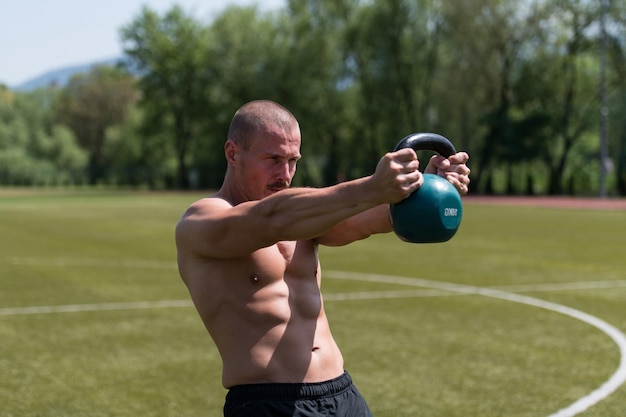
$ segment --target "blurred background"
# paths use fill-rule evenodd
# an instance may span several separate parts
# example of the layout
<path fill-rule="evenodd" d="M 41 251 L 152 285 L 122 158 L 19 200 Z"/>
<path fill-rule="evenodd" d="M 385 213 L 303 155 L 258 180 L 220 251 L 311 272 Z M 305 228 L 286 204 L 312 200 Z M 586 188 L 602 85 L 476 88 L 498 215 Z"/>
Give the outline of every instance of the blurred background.
<path fill-rule="evenodd" d="M 105 5 L 86 5 L 70 1 L 32 9 L 29 15 L 8 7 L 2 18 L 3 58 L 0 70 L 0 187 L 98 187 L 157 189 L 208 189 L 220 186 L 225 168 L 223 146 L 231 116 L 242 103 L 253 99 L 268 98 L 287 106 L 301 122 L 303 155 L 294 184 L 320 186 L 372 173 L 379 158 L 407 134 L 428 131 L 442 134 L 471 155 L 472 193 L 490 195 L 562 195 L 614 197 L 626 195 L 626 2 L 613 0 L 286 0 L 258 3 L 242 1 L 184 2 L 109 2 Z M 23 80 L 7 71 L 18 63 L 25 65 Z M 63 31 L 77 42 L 53 42 Z M 96 32 L 98 21 L 110 25 Z M 43 20 L 57 24 L 52 32 Z M 26 59 L 39 57 L 39 65 Z"/>

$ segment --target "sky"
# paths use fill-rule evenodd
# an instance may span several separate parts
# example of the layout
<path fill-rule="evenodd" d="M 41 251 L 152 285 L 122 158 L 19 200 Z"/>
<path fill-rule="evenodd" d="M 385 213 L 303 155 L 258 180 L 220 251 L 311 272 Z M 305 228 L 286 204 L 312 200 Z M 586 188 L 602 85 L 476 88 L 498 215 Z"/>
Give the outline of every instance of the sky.
<path fill-rule="evenodd" d="M 123 55 L 118 30 L 135 19 L 144 4 L 162 15 L 177 4 L 200 21 L 208 23 L 228 5 L 249 5 L 258 4 L 262 10 L 284 7 L 286 0 L 104 0 L 96 1 L 74 0 L 21 0 L 15 1 L 5 0 L 0 9 L 0 83 L 13 87 L 52 70 L 113 58 Z"/>

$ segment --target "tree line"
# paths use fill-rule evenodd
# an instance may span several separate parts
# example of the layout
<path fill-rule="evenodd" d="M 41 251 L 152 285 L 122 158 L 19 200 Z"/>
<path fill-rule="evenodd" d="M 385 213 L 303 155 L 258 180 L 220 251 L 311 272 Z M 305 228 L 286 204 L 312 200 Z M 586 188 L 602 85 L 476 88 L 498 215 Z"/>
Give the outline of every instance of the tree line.
<path fill-rule="evenodd" d="M 256 7 L 229 7 L 207 23 L 176 5 L 161 15 L 146 6 L 119 31 L 125 57 L 120 65 L 99 67 L 73 77 L 66 86 L 45 88 L 30 92 L 15 92 L 0 84 L 0 185 L 36 185 L 101 184 L 166 189 L 214 188 L 220 186 L 225 168 L 223 146 L 231 117 L 240 104 L 259 97 L 275 100 L 290 109 L 300 122 L 304 142 L 295 185 L 321 186 L 372 173 L 378 159 L 403 137 L 414 132 L 439 132 L 471 155 L 472 192 L 488 194 L 597 194 L 603 171 L 610 194 L 626 196 L 626 3 L 608 0 L 288 0 L 284 8 L 265 13 Z M 606 158 L 600 143 L 606 137 Z"/>

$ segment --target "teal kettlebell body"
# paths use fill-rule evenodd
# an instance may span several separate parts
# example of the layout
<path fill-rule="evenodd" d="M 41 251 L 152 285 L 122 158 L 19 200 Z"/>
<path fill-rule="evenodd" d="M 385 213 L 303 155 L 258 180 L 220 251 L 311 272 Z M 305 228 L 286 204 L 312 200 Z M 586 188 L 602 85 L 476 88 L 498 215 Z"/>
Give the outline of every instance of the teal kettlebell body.
<path fill-rule="evenodd" d="M 422 186 L 403 201 L 390 205 L 390 213 L 394 232 L 402 240 L 414 243 L 435 243 L 448 241 L 455 235 L 460 225 L 463 211 L 461 197 L 455 187 L 447 180 L 437 175 L 431 174 L 424 174 L 424 182 Z M 420 133 L 405 137 L 398 144 L 394 150 L 410 147 L 415 150 L 432 150 L 447 158 L 457 152 L 451 142 L 441 135 L 429 133 Z"/>

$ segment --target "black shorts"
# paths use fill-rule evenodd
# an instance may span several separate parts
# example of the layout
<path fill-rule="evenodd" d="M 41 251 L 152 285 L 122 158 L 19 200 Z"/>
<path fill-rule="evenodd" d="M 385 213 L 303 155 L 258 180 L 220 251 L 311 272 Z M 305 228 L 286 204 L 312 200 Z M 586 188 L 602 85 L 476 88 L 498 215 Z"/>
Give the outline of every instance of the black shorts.
<path fill-rule="evenodd" d="M 355 387 L 349 374 L 346 372 L 340 376 L 328 381 L 317 383 L 270 383 L 241 385 L 232 387 L 227 394 L 224 409 L 224 417 L 373 417 L 364 399 Z"/>

